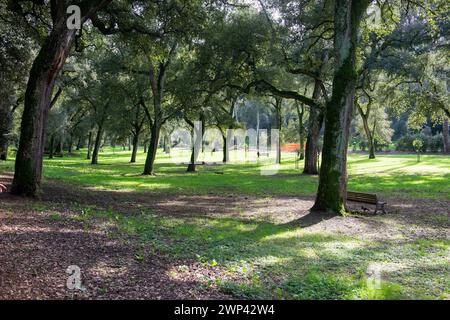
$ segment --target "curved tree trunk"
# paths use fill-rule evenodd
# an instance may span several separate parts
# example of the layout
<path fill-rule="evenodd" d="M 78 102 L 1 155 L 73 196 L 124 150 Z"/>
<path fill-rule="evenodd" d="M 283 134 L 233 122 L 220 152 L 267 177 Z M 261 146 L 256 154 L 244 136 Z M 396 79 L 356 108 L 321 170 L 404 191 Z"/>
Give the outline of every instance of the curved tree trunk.
<path fill-rule="evenodd" d="M 99 125 L 96 137 L 94 148 L 92 155 L 92 159 L 91 164 L 94 165 L 98 164 L 98 155 L 101 147 L 101 143 L 103 132 L 103 125 Z"/>
<path fill-rule="evenodd" d="M 59 0 L 50 2 L 53 25 L 50 33 L 45 40 L 38 54 L 33 63 L 27 85 L 22 118 L 20 140 L 16 158 L 14 179 L 12 184 L 11 193 L 21 195 L 38 196 L 42 174 L 42 164 L 46 132 L 47 119 L 55 81 L 68 55 L 75 38 L 76 30 L 67 28 L 67 1 Z M 82 12 L 81 23 L 85 22 L 88 17 L 111 2 L 111 0 L 95 0 L 84 2 L 81 7 Z"/>
<path fill-rule="evenodd" d="M 371 130 L 370 129 L 368 121 L 369 109 L 365 114 L 359 105 L 357 103 L 357 108 L 361 117 L 363 124 L 364 129 L 368 143 L 369 149 L 369 159 L 374 159 L 376 158 L 375 153 L 375 146 L 373 134 Z"/>
<path fill-rule="evenodd" d="M 363 117 L 363 124 L 366 135 L 368 141 L 369 151 L 369 159 L 374 159 L 376 158 L 375 153 L 375 147 L 374 138 L 372 133 L 370 130 L 368 123 L 367 117 Z"/>
<path fill-rule="evenodd" d="M 369 3 L 367 0 L 336 0 L 334 17 L 335 45 L 335 72 L 333 80 L 333 88 L 332 97 L 327 106 L 325 118 L 325 130 L 319 184 L 315 204 L 311 211 L 319 211 L 331 214 L 343 214 L 346 210 L 347 176 L 347 151 L 357 78 L 356 65 L 356 52 L 359 23 Z"/>
<path fill-rule="evenodd" d="M 66 24 L 65 15 L 62 15 L 59 20 L 55 22 L 53 29 L 45 41 L 31 68 L 25 96 L 24 109 L 21 126 L 20 140 L 16 160 L 15 173 L 11 191 L 14 194 L 32 196 L 38 195 L 42 173 L 42 164 L 46 131 L 46 124 L 53 90 L 56 78 L 67 57 L 74 38 L 75 30 L 68 30 Z"/>
<path fill-rule="evenodd" d="M 223 158 L 222 162 L 225 163 L 227 163 L 227 139 L 226 134 L 222 133 L 223 145 Z"/>

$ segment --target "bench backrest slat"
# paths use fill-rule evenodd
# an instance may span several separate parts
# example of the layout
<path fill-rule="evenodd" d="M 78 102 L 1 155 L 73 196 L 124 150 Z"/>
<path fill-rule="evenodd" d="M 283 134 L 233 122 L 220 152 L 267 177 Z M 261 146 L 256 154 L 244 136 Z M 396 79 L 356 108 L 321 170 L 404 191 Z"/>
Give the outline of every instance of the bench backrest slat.
<path fill-rule="evenodd" d="M 347 200 L 351 201 L 367 203 L 373 204 L 377 204 L 378 200 L 377 195 L 375 194 L 366 193 L 354 192 L 347 192 Z"/>

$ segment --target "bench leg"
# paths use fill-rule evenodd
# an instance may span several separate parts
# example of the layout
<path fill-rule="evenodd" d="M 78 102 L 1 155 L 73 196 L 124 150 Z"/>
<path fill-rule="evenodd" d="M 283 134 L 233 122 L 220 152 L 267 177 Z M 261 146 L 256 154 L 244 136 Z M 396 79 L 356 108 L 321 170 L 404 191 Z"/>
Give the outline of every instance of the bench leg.
<path fill-rule="evenodd" d="M 388 213 L 386 209 L 385 208 L 385 203 L 382 204 L 382 209 L 381 207 L 383 214 L 387 214 Z"/>
<path fill-rule="evenodd" d="M 374 213 L 375 214 L 379 213 L 377 212 L 380 211 L 383 213 L 381 214 L 387 214 L 387 212 L 385 208 L 385 203 L 377 203 L 376 205 L 376 209 Z"/>

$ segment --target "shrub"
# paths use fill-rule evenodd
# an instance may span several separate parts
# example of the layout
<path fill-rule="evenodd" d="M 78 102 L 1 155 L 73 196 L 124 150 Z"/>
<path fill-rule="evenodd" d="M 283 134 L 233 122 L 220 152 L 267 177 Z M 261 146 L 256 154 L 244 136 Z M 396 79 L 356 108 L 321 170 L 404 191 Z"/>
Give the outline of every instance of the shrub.
<path fill-rule="evenodd" d="M 443 148 L 443 142 L 442 135 L 440 134 L 434 136 L 430 136 L 420 133 L 422 134 L 408 134 L 403 136 L 397 141 L 396 146 L 396 150 L 398 151 L 413 152 L 417 152 L 413 144 L 414 140 L 421 140 L 423 144 L 421 148 L 421 152 L 440 152 Z"/>

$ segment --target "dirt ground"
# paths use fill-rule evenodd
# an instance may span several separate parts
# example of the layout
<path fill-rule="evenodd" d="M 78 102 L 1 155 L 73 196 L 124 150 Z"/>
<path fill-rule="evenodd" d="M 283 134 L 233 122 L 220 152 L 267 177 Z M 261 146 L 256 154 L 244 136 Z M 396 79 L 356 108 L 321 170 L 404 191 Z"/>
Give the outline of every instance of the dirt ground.
<path fill-rule="evenodd" d="M 231 299 L 213 286 L 206 288 L 200 285 L 199 279 L 210 276 L 214 279 L 214 273 L 221 272 L 216 268 L 210 268 L 193 261 L 180 261 L 151 252 L 140 245 L 138 239 L 118 237 L 100 224 L 87 225 L 74 219 L 54 219 L 50 213 L 36 209 L 35 201 L 12 196 L 2 192 L 0 199 L 0 299 L 91 299 Z M 261 198 L 240 196 L 226 196 L 214 194 L 193 196 L 181 195 L 162 196 L 149 193 L 134 193 L 115 191 L 103 191 L 80 187 L 54 181 L 46 181 L 42 201 L 53 205 L 62 216 L 74 214 L 69 207 L 74 203 L 85 205 L 94 205 L 99 208 L 110 209 L 127 214 L 135 214 L 147 209 L 158 215 L 195 216 L 219 215 L 253 219 L 269 220 L 279 223 L 299 223 L 310 232 L 326 231 L 346 235 L 358 235 L 367 239 L 394 239 L 404 236 L 410 238 L 435 238 L 449 237 L 449 215 L 450 201 L 418 199 L 411 200 L 385 199 L 388 203 L 389 214 L 373 216 L 369 213 L 346 217 L 313 217 L 307 213 L 313 202 L 313 197 L 294 198 L 290 197 Z M 76 265 L 82 269 L 82 285 L 87 284 L 83 291 L 72 291 L 67 289 L 66 283 L 69 276 L 66 272 L 67 266 Z M 0 179 L 8 188 L 12 177 L 3 175 Z M 181 268 L 186 272 L 178 272 L 175 278 L 170 272 Z M 361 205 L 351 204 L 352 209 L 361 211 Z"/>

